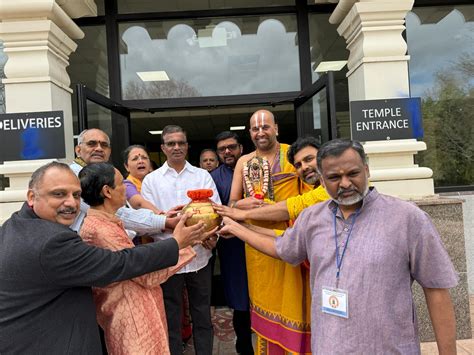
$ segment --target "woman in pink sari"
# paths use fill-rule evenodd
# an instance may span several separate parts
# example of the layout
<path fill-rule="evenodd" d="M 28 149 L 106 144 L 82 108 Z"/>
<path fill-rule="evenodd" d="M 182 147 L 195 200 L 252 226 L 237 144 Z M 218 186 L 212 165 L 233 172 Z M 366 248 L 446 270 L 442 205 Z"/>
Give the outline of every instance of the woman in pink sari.
<path fill-rule="evenodd" d="M 193 248 L 189 247 L 180 251 L 180 255 L 177 265 L 129 280 L 118 282 L 102 288 L 93 288 L 98 322 L 104 331 L 108 354 L 169 354 L 169 350 L 166 319 L 161 288 L 160 284 L 192 260 L 195 255 Z M 91 206 L 80 231 L 81 238 L 89 244 L 112 250 L 120 250 L 135 247 L 124 230 L 121 220 L 115 216 L 115 212 L 125 204 L 125 187 L 121 173 L 109 163 L 88 164 L 79 174 L 82 190 L 82 196 L 85 202 Z M 185 227 L 183 218 L 176 228 L 174 233 L 180 233 L 192 227 Z"/>

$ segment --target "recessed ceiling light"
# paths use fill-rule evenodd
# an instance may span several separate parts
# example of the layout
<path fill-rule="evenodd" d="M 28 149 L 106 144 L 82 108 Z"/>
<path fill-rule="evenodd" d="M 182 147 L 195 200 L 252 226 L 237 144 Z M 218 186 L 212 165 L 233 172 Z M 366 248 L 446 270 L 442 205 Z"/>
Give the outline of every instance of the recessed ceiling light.
<path fill-rule="evenodd" d="M 150 134 L 154 135 L 158 135 L 162 134 L 162 130 L 156 130 L 154 131 L 149 131 Z"/>
<path fill-rule="evenodd" d="M 319 64 L 315 70 L 315 72 L 321 72 L 336 71 L 340 71 L 347 63 L 346 59 L 341 61 L 328 61 L 319 63 Z"/>
<path fill-rule="evenodd" d="M 246 127 L 244 126 L 231 126 L 230 129 L 231 131 L 238 130 L 245 130 Z"/>
<path fill-rule="evenodd" d="M 145 82 L 150 81 L 168 81 L 170 80 L 166 72 L 164 71 L 148 71 L 146 72 L 137 72 L 137 74 L 140 78 L 141 80 Z"/>

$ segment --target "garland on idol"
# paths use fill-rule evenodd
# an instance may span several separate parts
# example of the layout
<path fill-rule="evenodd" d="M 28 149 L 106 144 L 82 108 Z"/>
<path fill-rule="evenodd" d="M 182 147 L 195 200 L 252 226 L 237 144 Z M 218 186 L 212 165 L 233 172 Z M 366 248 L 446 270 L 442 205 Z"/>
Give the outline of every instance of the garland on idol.
<path fill-rule="evenodd" d="M 264 158 L 259 157 L 255 157 L 248 161 L 246 166 L 243 170 L 243 175 L 246 188 L 249 195 L 259 199 L 264 199 L 265 195 L 268 191 L 270 179 L 270 166 L 268 160 Z M 263 178 L 261 177 L 263 172 Z"/>

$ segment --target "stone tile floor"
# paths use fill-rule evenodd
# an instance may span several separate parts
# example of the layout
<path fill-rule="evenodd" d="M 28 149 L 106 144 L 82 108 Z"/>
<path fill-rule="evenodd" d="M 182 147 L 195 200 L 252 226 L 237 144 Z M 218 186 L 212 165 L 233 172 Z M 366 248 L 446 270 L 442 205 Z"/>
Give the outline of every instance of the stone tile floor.
<path fill-rule="evenodd" d="M 213 320 L 215 334 L 214 339 L 214 344 L 213 355 L 231 355 L 236 354 L 234 343 L 235 337 L 232 326 L 232 311 L 227 308 L 218 308 L 214 311 Z M 466 340 L 457 340 L 457 351 L 458 355 L 474 355 L 474 339 L 468 339 Z M 421 343 L 421 351 L 422 355 L 438 355 L 436 343 Z M 470 312 L 473 335 L 474 338 L 474 295 L 470 295 Z M 191 339 L 186 346 L 184 353 L 186 355 L 194 355 L 194 350 Z"/>

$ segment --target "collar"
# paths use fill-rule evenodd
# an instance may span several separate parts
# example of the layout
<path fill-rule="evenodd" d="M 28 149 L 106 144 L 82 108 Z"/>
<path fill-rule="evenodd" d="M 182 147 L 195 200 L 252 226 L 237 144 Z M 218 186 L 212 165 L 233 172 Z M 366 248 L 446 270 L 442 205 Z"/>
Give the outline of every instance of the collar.
<path fill-rule="evenodd" d="M 369 187 L 369 190 L 367 194 L 363 199 L 362 202 L 362 206 L 360 207 L 360 211 L 362 211 L 366 208 L 367 208 L 378 198 L 379 194 L 375 187 Z M 338 207 L 338 203 L 333 200 L 331 200 L 327 206 L 333 212 L 334 208 Z M 341 213 L 339 207 L 338 209 L 338 215 Z"/>
<path fill-rule="evenodd" d="M 183 173 L 186 169 L 188 171 L 191 173 L 195 173 L 198 168 L 197 168 L 193 166 L 187 161 L 185 161 L 185 165 L 184 165 L 183 169 L 179 174 Z M 161 168 L 163 169 L 163 174 L 165 174 L 169 172 L 173 172 L 177 173 L 176 170 L 168 165 L 167 161 L 166 161 Z"/>
<path fill-rule="evenodd" d="M 81 166 L 82 167 L 84 167 L 88 164 L 80 157 L 76 157 L 74 160 L 74 162 Z"/>
<path fill-rule="evenodd" d="M 118 225 L 123 228 L 121 220 L 114 214 L 109 213 L 105 211 L 89 208 L 87 212 L 87 216 L 95 217 Z"/>

